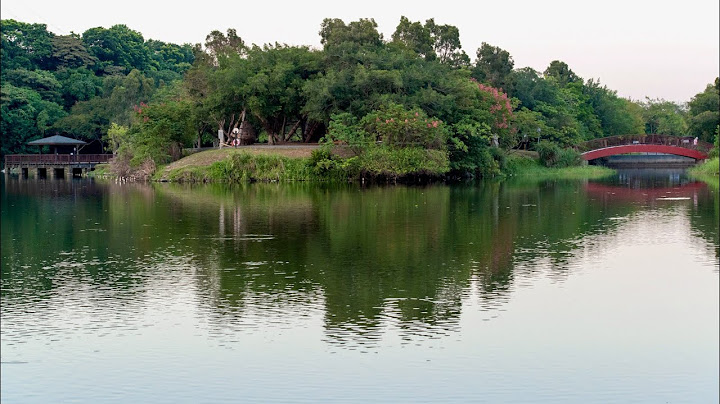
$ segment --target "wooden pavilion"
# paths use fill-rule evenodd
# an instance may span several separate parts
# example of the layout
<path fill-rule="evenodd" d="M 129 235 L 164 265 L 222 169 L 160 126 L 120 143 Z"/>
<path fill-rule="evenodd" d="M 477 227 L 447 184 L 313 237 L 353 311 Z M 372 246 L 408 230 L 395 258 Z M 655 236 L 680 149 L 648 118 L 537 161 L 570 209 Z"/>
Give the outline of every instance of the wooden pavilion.
<path fill-rule="evenodd" d="M 5 156 L 5 174 L 9 173 L 13 170 L 18 170 L 23 177 L 35 176 L 39 178 L 47 178 L 51 172 L 55 178 L 69 178 L 75 176 L 80 176 L 94 169 L 97 164 L 109 162 L 113 154 L 80 154 L 81 149 L 87 144 L 86 142 L 58 135 L 27 142 L 28 145 L 41 147 L 39 154 L 22 154 Z M 42 154 L 43 146 L 50 146 L 51 154 Z"/>

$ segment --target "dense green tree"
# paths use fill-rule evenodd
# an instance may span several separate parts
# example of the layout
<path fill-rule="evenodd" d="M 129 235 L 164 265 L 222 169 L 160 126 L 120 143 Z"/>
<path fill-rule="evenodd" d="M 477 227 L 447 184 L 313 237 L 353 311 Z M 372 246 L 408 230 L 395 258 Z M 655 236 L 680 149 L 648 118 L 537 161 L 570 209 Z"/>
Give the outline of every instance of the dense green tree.
<path fill-rule="evenodd" d="M 605 136 L 644 133 L 644 122 L 642 116 L 642 108 L 638 105 L 630 101 L 617 97 L 616 92 L 601 85 L 599 81 L 589 79 L 584 87 L 584 92 L 588 97 L 588 101 L 593 107 L 600 121 Z"/>
<path fill-rule="evenodd" d="M 307 113 L 302 110 L 307 102 L 302 88 L 306 82 L 312 80 L 320 71 L 321 56 L 318 52 L 312 51 L 307 47 L 297 47 L 275 44 L 274 46 L 266 45 L 262 48 L 256 46 L 250 51 L 248 56 L 249 68 L 252 73 L 248 78 L 247 84 L 241 90 L 245 96 L 247 109 L 260 123 L 262 127 L 268 135 L 271 143 L 289 140 L 296 132 L 301 134 L 298 138 L 303 141 L 303 129 L 307 129 L 308 119 Z"/>
<path fill-rule="evenodd" d="M 102 27 L 88 29 L 82 35 L 82 40 L 89 53 L 99 61 L 97 65 L 98 71 L 105 73 L 115 73 L 121 71 L 129 72 L 133 69 L 148 71 L 153 64 L 150 52 L 144 41 L 142 34 L 129 28 L 125 25 L 119 24 L 106 29 Z"/>
<path fill-rule="evenodd" d="M 642 103 L 643 111 L 642 115 L 645 125 L 645 133 L 650 134 L 665 134 L 679 136 L 685 135 L 687 131 L 687 125 L 684 118 L 685 112 L 682 106 L 671 101 L 667 101 L 662 99 L 654 99 L 646 98 L 646 102 Z"/>
<path fill-rule="evenodd" d="M 40 94 L 43 99 L 53 102 L 60 102 L 61 96 L 61 84 L 51 72 L 43 70 L 28 70 L 21 68 L 7 71 L 4 76 L 5 82 L 18 87 L 25 87 L 33 90 Z"/>
<path fill-rule="evenodd" d="M 658 100 L 641 104 L 618 97 L 616 93 L 592 79 L 585 81 L 574 73 L 565 62 L 554 60 L 542 74 L 530 68 L 514 69 L 513 59 L 506 50 L 483 43 L 472 66 L 460 45 L 460 31 L 454 26 L 436 24 L 433 18 L 419 23 L 402 16 L 390 41 L 385 41 L 374 19 L 362 19 L 347 23 L 339 19 L 324 19 L 319 30 L 323 50 L 283 45 L 247 46 L 234 29 L 210 32 L 203 45 L 180 45 L 145 39 L 140 33 L 122 25 L 89 29 L 81 35 L 54 36 L 41 24 L 28 24 L 10 20 L 2 20 L 3 152 L 25 150 L 22 143 L 34 136 L 56 133 L 87 140 L 115 142 L 114 138 L 123 138 L 140 152 L 133 154 L 167 162 L 182 146 L 215 144 L 218 129 L 228 133 L 245 119 L 272 143 L 293 140 L 317 140 L 327 132 L 346 133 L 349 139 L 358 134 L 347 128 L 361 128 L 370 138 L 396 144 L 417 142 L 420 132 L 409 124 L 415 113 L 443 126 L 442 154 L 456 172 L 494 173 L 503 164 L 502 149 L 520 146 L 531 148 L 542 139 L 568 146 L 587 139 L 646 131 L 679 134 L 685 131 L 710 141 L 718 128 L 718 83 L 692 98 L 686 116 L 678 105 Z M 408 126 L 403 120 L 394 124 L 404 135 L 391 136 L 384 132 L 393 125 L 373 126 L 367 119 L 396 120 L 407 114 Z M 126 128 L 124 136 L 107 137 L 109 129 L 119 134 L 116 128 Z"/>
<path fill-rule="evenodd" d="M 441 63 L 448 64 L 457 67 L 469 65 L 470 59 L 461 49 L 461 45 L 459 37 L 459 31 L 457 27 L 449 25 L 439 25 L 435 23 L 434 19 L 428 19 L 424 25 L 419 22 L 411 22 L 403 15 L 392 37 L 393 42 L 401 43 L 429 61 L 437 59 Z"/>
<path fill-rule="evenodd" d="M 133 114 L 133 107 L 143 103 L 147 103 L 155 90 L 153 81 L 137 70 L 133 70 L 127 76 L 117 75 L 106 76 L 102 80 L 102 87 L 98 96 L 90 98 L 85 101 L 78 101 L 71 109 L 69 115 L 57 121 L 54 126 L 55 130 L 62 134 L 91 141 L 95 140 L 100 141 L 104 137 L 111 122 L 126 126 L 131 126 Z M 83 84 L 90 86 L 93 84 L 87 82 Z M 79 87 L 83 85 L 80 79 Z"/>
<path fill-rule="evenodd" d="M 61 87 L 61 95 L 66 109 L 70 108 L 79 101 L 86 101 L 96 96 L 100 93 L 102 86 L 102 79 L 98 77 L 90 70 L 84 67 L 73 69 L 69 69 L 63 68 L 55 72 L 55 76 L 60 83 Z"/>
<path fill-rule="evenodd" d="M 191 103 L 187 100 L 169 100 L 165 102 L 159 102 L 148 105 L 142 104 L 134 109 L 135 117 L 133 124 L 127 134 L 129 141 L 121 145 L 118 154 L 130 159 L 132 165 L 139 165 L 150 159 L 155 163 L 166 163 L 179 158 L 182 154 L 182 147 L 191 144 L 195 136 L 195 131 L 191 109 Z M 117 125 L 112 127 L 118 129 Z"/>
<path fill-rule="evenodd" d="M 395 31 L 392 35 L 392 41 L 403 44 L 427 60 L 434 60 L 437 56 L 434 49 L 432 35 L 430 29 L 419 22 L 410 22 L 407 17 L 402 16 L 398 25 Z"/>
<path fill-rule="evenodd" d="M 539 142 L 540 138 L 543 133 L 551 133 L 542 114 L 538 112 L 530 110 L 525 107 L 523 107 L 514 113 L 514 126 L 517 131 L 518 141 L 521 147 L 527 148 L 530 143 Z"/>
<path fill-rule="evenodd" d="M 87 141 L 101 141 L 110 123 L 107 112 L 109 107 L 108 98 L 96 97 L 89 100 L 78 102 L 72 106 L 69 114 L 55 122 L 52 129 L 58 134 Z"/>
<path fill-rule="evenodd" d="M 464 51 L 461 50 L 461 43 L 459 37 L 459 30 L 456 26 L 448 25 L 438 25 L 432 18 L 427 20 L 425 26 L 430 31 L 433 42 L 434 51 L 441 63 L 448 64 L 456 67 L 465 66 L 469 66 L 470 60 Z"/>
<path fill-rule="evenodd" d="M 238 36 L 235 29 L 228 29 L 226 35 L 219 31 L 215 30 L 206 36 L 204 52 L 195 52 L 195 57 L 201 57 L 200 62 L 217 66 L 222 64 L 229 58 L 246 54 L 247 47 L 242 38 Z M 201 60 L 206 56 L 208 60 Z"/>
<path fill-rule="evenodd" d="M 188 70 L 194 61 L 194 55 L 192 46 L 188 44 L 180 45 L 149 39 L 145 43 L 150 52 L 154 65 L 159 71 L 168 70 L 181 74 Z"/>
<path fill-rule="evenodd" d="M 361 19 L 346 24 L 342 19 L 324 19 L 321 25 L 321 29 L 320 33 L 321 39 L 321 44 L 327 48 L 343 44 L 348 42 L 356 44 L 360 46 L 382 46 L 383 35 L 379 33 L 377 23 L 372 19 Z"/>
<path fill-rule="evenodd" d="M 520 105 L 525 107 L 531 110 L 535 110 L 539 103 L 555 104 L 559 103 L 559 88 L 554 84 L 543 79 L 539 73 L 531 68 L 527 67 L 513 71 L 510 76 L 511 85 L 508 89 L 508 94 L 512 97 L 516 98 L 520 101 Z"/>
<path fill-rule="evenodd" d="M 580 82 L 582 81 L 569 67 L 565 62 L 555 60 L 550 63 L 548 67 L 544 72 L 545 78 L 551 78 L 555 80 L 561 87 L 565 87 L 570 83 Z"/>
<path fill-rule="evenodd" d="M 55 68 L 67 68 L 71 69 L 76 68 L 94 66 L 97 60 L 87 50 L 80 37 L 76 35 L 66 35 L 64 36 L 55 36 L 52 40 L 53 50 L 52 55 Z"/>
<path fill-rule="evenodd" d="M 117 75 L 105 77 L 103 81 L 103 92 L 102 97 L 107 99 L 106 113 L 109 121 L 117 123 L 121 125 L 129 125 L 131 122 L 132 108 L 141 103 L 147 103 L 155 90 L 154 84 L 152 80 L 144 75 L 138 70 L 133 69 L 127 76 L 119 76 Z"/>
<path fill-rule="evenodd" d="M 0 103 L 1 118 L 0 123 L 0 133 L 2 133 L 2 155 L 14 153 L 34 152 L 38 149 L 25 145 L 29 141 L 42 138 L 49 127 L 56 121 L 66 115 L 61 106 L 50 101 L 44 100 L 39 93 L 29 88 L 17 87 L 8 83 L 4 83 L 1 88 Z"/>
<path fill-rule="evenodd" d="M 53 46 L 53 34 L 47 31 L 45 24 L 30 24 L 9 19 L 0 21 L 0 33 L 1 39 L 0 54 L 1 66 L 3 71 L 21 68 L 29 70 L 44 69 L 48 69 L 52 66 Z"/>
<path fill-rule="evenodd" d="M 688 104 L 688 122 L 689 120 L 688 134 L 697 137 L 701 140 L 708 142 L 712 142 L 720 122 L 720 79 L 716 78 L 713 84 L 709 84 L 703 92 L 696 94 Z"/>
<path fill-rule="evenodd" d="M 472 70 L 472 76 L 479 81 L 490 85 L 497 88 L 507 89 L 510 83 L 508 79 L 514 67 L 514 62 L 508 51 L 502 49 L 483 42 L 475 55 L 477 56 L 475 64 Z"/>

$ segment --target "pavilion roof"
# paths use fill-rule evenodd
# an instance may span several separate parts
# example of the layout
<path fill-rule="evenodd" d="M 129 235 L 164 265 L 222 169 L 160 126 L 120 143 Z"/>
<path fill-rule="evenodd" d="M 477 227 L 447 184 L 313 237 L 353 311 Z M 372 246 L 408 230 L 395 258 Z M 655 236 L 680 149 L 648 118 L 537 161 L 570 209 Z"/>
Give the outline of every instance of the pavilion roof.
<path fill-rule="evenodd" d="M 39 146 L 48 145 L 63 145 L 67 146 L 86 145 L 86 142 L 62 136 L 58 135 L 54 135 L 49 137 L 32 141 L 27 143 L 29 145 L 35 145 Z"/>

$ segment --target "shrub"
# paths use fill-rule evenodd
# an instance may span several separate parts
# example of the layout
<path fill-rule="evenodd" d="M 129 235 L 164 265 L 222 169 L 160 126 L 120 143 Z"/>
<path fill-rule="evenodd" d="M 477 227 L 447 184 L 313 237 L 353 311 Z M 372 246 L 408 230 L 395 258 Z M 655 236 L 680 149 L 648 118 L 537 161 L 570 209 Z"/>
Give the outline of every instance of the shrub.
<path fill-rule="evenodd" d="M 207 177 L 216 181 L 233 182 L 262 181 L 301 180 L 306 180 L 310 179 L 310 171 L 305 159 L 296 159 L 282 156 L 272 155 L 252 155 L 248 153 L 237 153 L 222 161 L 213 163 L 208 169 Z"/>
<path fill-rule="evenodd" d="M 547 141 L 542 141 L 536 144 L 535 148 L 538 153 L 541 164 L 547 167 L 554 167 L 558 159 L 558 155 L 560 154 L 560 148 L 555 143 Z"/>
<path fill-rule="evenodd" d="M 541 141 L 535 146 L 539 156 L 539 160 L 541 164 L 547 167 L 559 167 L 557 168 L 576 166 L 580 165 L 582 161 L 580 154 L 576 151 L 570 148 L 561 148 L 555 143 L 547 141 Z"/>
<path fill-rule="evenodd" d="M 582 164 L 582 159 L 580 153 L 570 148 L 564 148 L 566 149 L 561 149 L 557 159 L 556 167 L 569 167 L 578 166 Z"/>
<path fill-rule="evenodd" d="M 400 104 L 390 104 L 368 114 L 360 121 L 365 133 L 374 134 L 385 145 L 392 147 L 422 147 L 432 149 L 440 149 L 444 148 L 448 134 L 445 124 L 440 120 L 428 117 L 425 112 L 418 108 L 407 110 Z"/>
<path fill-rule="evenodd" d="M 429 150 L 415 147 L 409 148 L 394 149 L 387 147 L 375 147 L 370 149 L 358 159 L 357 167 L 362 174 L 373 176 L 385 176 L 395 178 L 411 175 L 418 175 L 439 176 L 447 173 L 450 169 L 448 156 L 445 151 L 437 150 Z"/>

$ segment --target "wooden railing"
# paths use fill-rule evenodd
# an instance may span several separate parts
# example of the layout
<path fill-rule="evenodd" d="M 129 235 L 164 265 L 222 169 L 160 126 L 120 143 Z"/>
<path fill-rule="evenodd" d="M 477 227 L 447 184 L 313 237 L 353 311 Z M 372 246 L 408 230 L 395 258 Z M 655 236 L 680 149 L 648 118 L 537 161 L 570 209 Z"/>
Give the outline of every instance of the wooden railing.
<path fill-rule="evenodd" d="M 59 164 L 66 165 L 77 163 L 107 163 L 113 158 L 113 154 L 79 154 L 75 155 L 63 154 L 19 154 L 15 155 L 5 155 L 5 165 L 32 164 Z"/>

